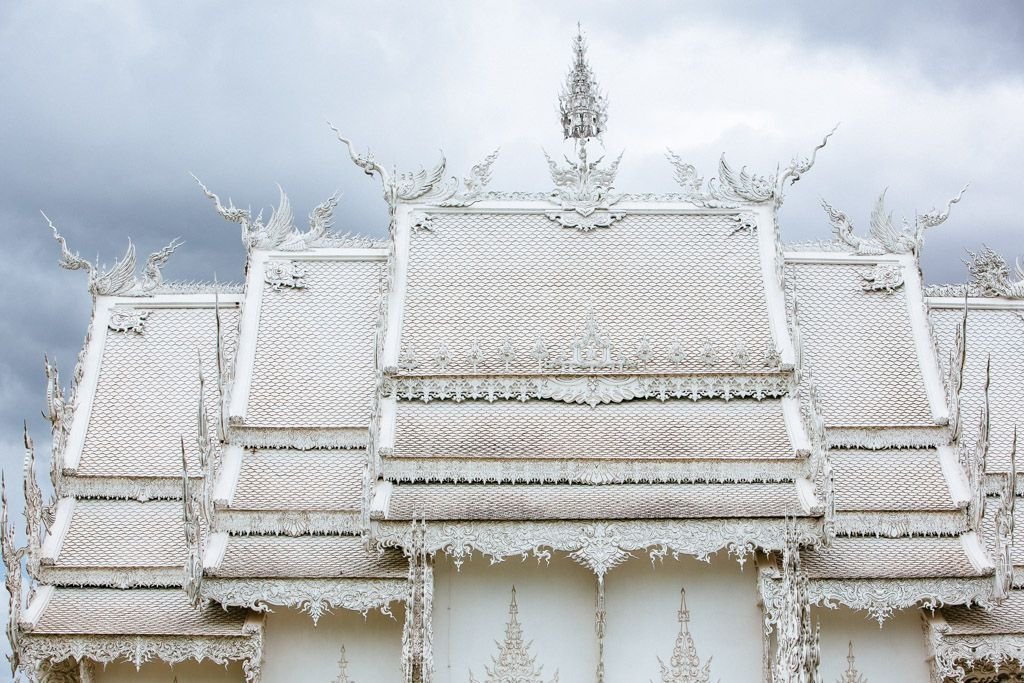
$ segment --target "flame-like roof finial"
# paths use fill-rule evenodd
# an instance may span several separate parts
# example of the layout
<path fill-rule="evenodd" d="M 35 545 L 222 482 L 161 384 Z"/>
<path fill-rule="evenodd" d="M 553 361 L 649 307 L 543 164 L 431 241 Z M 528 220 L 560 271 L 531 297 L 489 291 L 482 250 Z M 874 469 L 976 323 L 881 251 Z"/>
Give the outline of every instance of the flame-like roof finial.
<path fill-rule="evenodd" d="M 586 45 L 579 23 L 576 37 L 573 42 L 574 60 L 559 96 L 559 103 L 563 132 L 565 139 L 587 140 L 593 138 L 598 138 L 605 132 L 607 120 L 607 98 L 600 91 L 587 58 Z"/>

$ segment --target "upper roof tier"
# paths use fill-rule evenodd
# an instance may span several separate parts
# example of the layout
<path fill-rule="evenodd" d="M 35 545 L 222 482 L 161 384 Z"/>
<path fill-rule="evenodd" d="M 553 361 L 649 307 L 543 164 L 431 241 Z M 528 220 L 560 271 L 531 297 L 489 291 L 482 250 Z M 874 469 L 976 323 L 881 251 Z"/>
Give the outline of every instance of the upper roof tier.
<path fill-rule="evenodd" d="M 671 373 L 704 372 L 748 373 L 778 368 L 778 360 L 765 287 L 764 241 L 771 238 L 753 215 L 718 211 L 627 211 L 608 228 L 585 231 L 565 228 L 542 210 L 513 202 L 505 209 L 430 213 L 429 228 L 409 232 L 407 267 L 399 266 L 398 288 L 402 292 L 399 355 L 394 361 L 400 374 L 453 375 L 464 374 Z"/>

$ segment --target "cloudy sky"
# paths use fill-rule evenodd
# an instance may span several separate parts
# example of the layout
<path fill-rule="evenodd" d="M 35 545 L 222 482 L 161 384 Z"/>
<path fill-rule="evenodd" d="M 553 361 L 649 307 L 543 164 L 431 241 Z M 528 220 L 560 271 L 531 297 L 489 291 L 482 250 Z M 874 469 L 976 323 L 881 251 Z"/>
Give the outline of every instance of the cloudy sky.
<path fill-rule="evenodd" d="M 0 301 L 0 460 L 9 478 L 20 470 L 20 424 L 26 418 L 38 443 L 44 444 L 42 357 L 47 351 L 69 375 L 88 322 L 89 304 L 84 275 L 57 269 L 57 249 L 38 211 L 46 210 L 75 249 L 109 263 L 123 252 L 129 235 L 144 255 L 178 235 L 186 241 L 165 270 L 174 279 L 238 279 L 244 253 L 235 227 L 218 219 L 187 173 L 242 205 L 267 206 L 276 201 L 275 181 L 286 187 L 299 217 L 337 188 L 343 193 L 337 228 L 381 235 L 386 219 L 377 184 L 352 167 L 324 123 L 328 118 L 380 159 L 406 169 L 434 163 L 442 147 L 457 174 L 497 146 L 502 148 L 493 185 L 496 189 L 545 190 L 550 186 L 540 148 L 561 149 L 555 96 L 570 60 L 570 38 L 582 20 L 595 72 L 611 101 L 607 149 L 625 151 L 618 183 L 623 191 L 672 191 L 671 170 L 662 156 L 667 145 L 711 176 L 719 154 L 765 172 L 808 150 L 838 121 L 843 123 L 812 172 L 791 190 L 781 216 L 786 241 L 829 237 L 818 200 L 824 196 L 865 228 L 874 197 L 887 186 L 891 208 L 906 216 L 944 202 L 968 181 L 972 186 L 948 223 L 929 234 L 922 263 L 928 282 L 963 280 L 963 249 L 985 242 L 1010 258 L 1020 252 L 1019 170 L 1024 152 L 1024 6 L 1016 2 L 770 2 L 759 6 L 737 2 L 423 3 L 311 2 L 307 3 L 119 2 L 0 2 L 0 246 L 7 294 Z"/>

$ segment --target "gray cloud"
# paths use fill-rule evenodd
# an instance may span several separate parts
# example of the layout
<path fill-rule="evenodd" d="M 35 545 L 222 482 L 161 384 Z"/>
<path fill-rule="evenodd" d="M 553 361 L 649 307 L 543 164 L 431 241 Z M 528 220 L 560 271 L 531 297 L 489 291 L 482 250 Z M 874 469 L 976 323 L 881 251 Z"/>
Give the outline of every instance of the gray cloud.
<path fill-rule="evenodd" d="M 501 144 L 495 185 L 507 189 L 546 189 L 540 146 L 560 150 L 554 98 L 569 61 L 569 40 L 577 19 L 584 21 L 597 74 L 612 98 L 609 150 L 627 149 L 619 182 L 623 190 L 671 190 L 670 172 L 660 154 L 668 144 L 712 175 L 719 152 L 765 171 L 808 149 L 838 120 L 845 122 L 811 174 L 794 187 L 781 216 L 787 240 L 828 237 L 817 199 L 824 195 L 864 225 L 875 195 L 888 184 L 893 208 L 907 215 L 945 201 L 968 179 L 973 187 L 948 224 L 930 234 L 923 261 L 928 281 L 962 279 L 962 249 L 985 241 L 1009 256 L 1019 245 L 1016 201 L 1020 181 L 1012 173 L 1024 150 L 1018 119 L 1024 103 L 1024 14 L 1019 3 L 895 2 L 693 3 L 342 3 L 324 1 L 302 4 L 164 2 L 79 3 L 58 8 L 41 2 L 0 5 L 0 224 L 7 295 L 0 302 L 0 459 L 9 477 L 18 471 L 20 421 L 28 417 L 39 444 L 48 442 L 42 419 L 42 352 L 54 354 L 69 377 L 87 322 L 89 304 L 81 274 L 58 271 L 55 248 L 37 211 L 45 208 L 75 248 L 109 262 L 122 253 L 129 235 L 144 254 L 180 235 L 187 242 L 167 267 L 168 276 L 183 279 L 240 279 L 243 254 L 235 228 L 220 221 L 188 176 L 189 170 L 238 204 L 269 205 L 276 200 L 275 181 L 284 185 L 301 215 L 337 188 L 344 193 L 336 227 L 382 235 L 385 216 L 377 185 L 350 166 L 323 121 L 328 117 L 381 159 L 406 168 L 434 162 L 442 145 L 456 173 Z"/>

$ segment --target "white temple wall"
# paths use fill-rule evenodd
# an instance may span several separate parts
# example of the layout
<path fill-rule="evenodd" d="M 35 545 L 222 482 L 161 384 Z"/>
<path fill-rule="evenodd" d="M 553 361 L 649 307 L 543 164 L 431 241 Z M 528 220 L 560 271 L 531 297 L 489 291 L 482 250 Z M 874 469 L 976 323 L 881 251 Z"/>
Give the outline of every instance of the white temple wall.
<path fill-rule="evenodd" d="M 512 587 L 516 587 L 520 621 L 526 642 L 532 641 L 531 653 L 536 656 L 536 663 L 543 666 L 543 680 L 551 680 L 557 670 L 559 683 L 593 683 L 597 661 L 594 621 L 596 580 L 593 574 L 563 555 L 554 554 L 548 566 L 531 557 L 523 561 L 514 557 L 492 566 L 488 559 L 477 555 L 458 571 L 448 559 L 438 554 L 436 563 L 433 623 L 435 672 L 434 683 L 468 683 L 470 669 L 477 680 L 487 680 L 486 670 L 504 638 Z"/>
<path fill-rule="evenodd" d="M 750 557 L 742 569 L 735 559 L 719 552 L 709 564 L 687 556 L 676 560 L 668 558 L 653 565 L 645 553 L 636 553 L 636 557 L 611 572 L 606 579 L 607 623 L 605 653 L 606 683 L 632 683 L 662 680 L 657 657 L 669 663 L 679 628 L 680 589 L 685 587 L 690 620 L 688 625 L 701 661 L 706 662 L 711 657 L 711 680 L 725 683 L 762 681 L 762 613 L 757 603 L 756 568 Z"/>
<path fill-rule="evenodd" d="M 226 667 L 209 661 L 198 663 L 193 661 L 183 662 L 172 667 L 162 661 L 152 661 L 145 664 L 137 671 L 133 663 L 119 662 L 108 664 L 105 668 L 100 664 L 94 667 L 94 678 L 97 683 L 173 683 L 176 679 L 180 683 L 236 683 L 244 680 L 241 664 L 236 662 L 230 664 Z"/>
<path fill-rule="evenodd" d="M 267 616 L 264 640 L 263 683 L 292 683 L 296 681 L 333 681 L 337 677 L 341 645 L 345 645 L 349 678 L 358 683 L 402 683 L 401 642 L 404 611 L 397 603 L 393 608 L 394 618 L 371 610 L 365 619 L 357 612 L 342 610 L 321 616 L 315 628 L 309 615 L 303 612 L 278 608 Z"/>
<path fill-rule="evenodd" d="M 892 681 L 903 683 L 928 683 L 930 678 L 926 646 L 920 610 L 910 609 L 897 612 L 879 628 L 877 621 L 867 616 L 865 612 L 841 607 L 834 610 L 816 607 L 812 618 L 819 620 L 821 627 L 821 661 L 820 670 L 824 681 L 835 681 L 847 667 L 848 644 L 852 641 L 856 660 L 856 667 L 869 683 Z"/>

